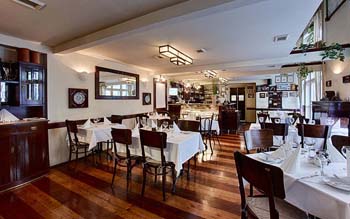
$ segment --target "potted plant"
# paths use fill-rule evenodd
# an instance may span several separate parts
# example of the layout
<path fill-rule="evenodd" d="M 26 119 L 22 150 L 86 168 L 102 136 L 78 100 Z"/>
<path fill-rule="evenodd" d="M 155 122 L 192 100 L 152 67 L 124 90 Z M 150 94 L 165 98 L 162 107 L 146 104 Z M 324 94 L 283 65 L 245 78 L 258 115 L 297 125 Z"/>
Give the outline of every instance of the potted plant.
<path fill-rule="evenodd" d="M 327 45 L 324 43 L 322 44 L 323 52 L 320 54 L 322 58 L 322 60 L 328 59 L 326 58 L 333 60 L 339 60 L 343 62 L 344 62 L 345 57 L 344 52 L 344 48 L 338 43 L 333 43 L 329 46 L 325 46 Z"/>

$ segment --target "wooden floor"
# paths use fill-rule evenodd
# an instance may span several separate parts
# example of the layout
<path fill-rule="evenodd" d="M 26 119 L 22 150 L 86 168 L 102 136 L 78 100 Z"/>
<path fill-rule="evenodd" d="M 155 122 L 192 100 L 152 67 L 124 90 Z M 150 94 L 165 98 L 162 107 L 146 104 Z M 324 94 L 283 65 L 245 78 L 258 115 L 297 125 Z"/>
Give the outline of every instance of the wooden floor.
<path fill-rule="evenodd" d="M 203 157 L 198 158 L 197 167 L 191 166 L 191 178 L 188 182 L 185 176 L 179 178 L 176 185 L 176 194 L 172 195 L 170 189 L 170 177 L 167 181 L 167 200 L 162 202 L 161 180 L 154 184 L 153 177 L 149 176 L 144 197 L 140 196 L 142 177 L 141 167 L 134 168 L 130 190 L 126 193 L 126 172 L 124 168 L 119 168 L 113 190 L 110 186 L 112 175 L 112 161 L 103 161 L 101 165 L 95 166 L 90 162 L 84 162 L 82 159 L 74 170 L 74 163 L 53 168 L 48 175 L 22 187 L 0 194 L 0 218 L 8 218 L 12 219 L 19 218 L 98 218 L 102 219 L 109 218 L 221 218 L 240 218 L 240 199 L 233 156 L 233 151 L 243 149 L 244 142 L 242 133 L 220 136 L 221 146 L 215 145 L 212 157 L 209 152 Z"/>

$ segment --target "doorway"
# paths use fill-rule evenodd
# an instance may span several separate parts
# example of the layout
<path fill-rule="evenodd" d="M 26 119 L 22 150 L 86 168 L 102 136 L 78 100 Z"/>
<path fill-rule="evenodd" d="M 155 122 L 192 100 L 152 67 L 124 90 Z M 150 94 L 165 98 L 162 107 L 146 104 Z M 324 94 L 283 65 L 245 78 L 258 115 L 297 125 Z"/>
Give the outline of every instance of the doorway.
<path fill-rule="evenodd" d="M 240 119 L 241 121 L 245 121 L 245 87 L 241 87 L 237 88 L 230 88 L 230 102 L 233 103 L 234 103 L 236 109 L 239 110 L 240 110 Z"/>

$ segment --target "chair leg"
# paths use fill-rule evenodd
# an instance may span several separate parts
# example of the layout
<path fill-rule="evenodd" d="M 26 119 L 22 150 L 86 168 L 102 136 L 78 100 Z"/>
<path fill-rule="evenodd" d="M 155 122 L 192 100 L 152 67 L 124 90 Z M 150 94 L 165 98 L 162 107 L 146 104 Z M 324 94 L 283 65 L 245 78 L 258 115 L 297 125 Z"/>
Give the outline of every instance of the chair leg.
<path fill-rule="evenodd" d="M 211 150 L 211 154 L 213 154 L 213 150 L 211 141 L 211 137 L 209 135 L 209 145 Z"/>
<path fill-rule="evenodd" d="M 187 180 L 191 179 L 190 178 L 190 160 L 188 160 L 187 165 Z"/>
<path fill-rule="evenodd" d="M 197 154 L 195 154 L 194 157 L 194 166 L 196 169 L 197 159 Z"/>
<path fill-rule="evenodd" d="M 117 166 L 118 162 L 116 159 L 114 162 L 114 167 L 112 180 L 111 185 L 112 189 L 114 186 L 114 181 L 116 173 Z"/>
<path fill-rule="evenodd" d="M 130 178 L 131 174 L 131 165 L 130 161 L 128 161 L 127 166 L 127 190 L 128 192 Z"/>
<path fill-rule="evenodd" d="M 171 167 L 172 171 L 172 175 L 173 181 L 172 190 L 172 194 L 176 193 L 175 192 L 176 186 L 175 188 L 176 181 L 175 166 L 173 166 Z"/>
<path fill-rule="evenodd" d="M 165 192 L 166 178 L 166 172 L 165 168 L 167 167 L 162 167 L 162 186 L 163 200 L 164 202 L 166 199 Z"/>
<path fill-rule="evenodd" d="M 72 151 L 72 147 L 70 145 L 69 152 L 70 150 L 69 157 L 69 163 L 71 161 Z"/>
<path fill-rule="evenodd" d="M 143 167 L 143 176 L 142 187 L 141 196 L 144 196 L 145 187 L 146 181 L 146 173 L 147 175 L 145 167 Z"/>
<path fill-rule="evenodd" d="M 157 181 L 157 170 L 159 169 L 155 168 L 155 173 L 154 182 L 156 185 Z"/>
<path fill-rule="evenodd" d="M 219 136 L 217 135 L 215 135 L 216 138 L 220 148 L 221 151 L 222 148 L 219 140 Z"/>
<path fill-rule="evenodd" d="M 250 189 L 249 194 L 250 192 L 250 197 L 253 197 L 253 187 L 250 183 Z"/>
<path fill-rule="evenodd" d="M 77 148 L 76 150 L 76 166 L 78 163 L 78 152 L 79 152 Z"/>
<path fill-rule="evenodd" d="M 99 157 L 100 163 L 101 161 L 102 147 L 102 143 L 98 143 Z"/>

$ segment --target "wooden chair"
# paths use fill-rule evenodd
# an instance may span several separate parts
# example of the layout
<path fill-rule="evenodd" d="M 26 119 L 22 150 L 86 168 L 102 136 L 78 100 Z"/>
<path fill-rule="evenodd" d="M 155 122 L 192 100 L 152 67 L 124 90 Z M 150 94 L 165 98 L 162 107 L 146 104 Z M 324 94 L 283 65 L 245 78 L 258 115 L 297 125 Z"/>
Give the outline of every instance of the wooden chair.
<path fill-rule="evenodd" d="M 332 143 L 335 148 L 342 154 L 343 154 L 342 151 L 343 146 L 350 146 L 350 137 L 348 136 L 333 135 L 331 138 Z"/>
<path fill-rule="evenodd" d="M 325 125 L 315 125 L 301 124 L 297 124 L 298 134 L 300 137 L 301 135 L 301 142 L 303 149 L 304 147 L 304 139 L 305 137 L 314 138 L 322 138 L 324 141 L 323 145 L 322 150 L 326 150 L 326 145 L 327 139 L 329 135 L 329 126 Z"/>
<path fill-rule="evenodd" d="M 123 120 L 122 116 L 116 115 L 111 115 L 111 122 L 113 123 L 117 123 L 122 124 L 122 120 Z"/>
<path fill-rule="evenodd" d="M 154 174 L 156 178 L 158 175 L 162 175 L 162 181 L 163 201 L 165 201 L 165 186 L 166 180 L 167 168 L 170 168 L 172 174 L 173 182 L 172 189 L 172 193 L 175 193 L 175 183 L 176 179 L 175 170 L 175 166 L 174 162 L 166 161 L 164 154 L 164 150 L 167 145 L 167 134 L 163 132 L 157 132 L 140 129 L 140 137 L 142 152 L 143 174 L 142 192 L 141 194 L 143 197 L 144 193 L 147 173 Z M 155 148 L 160 149 L 161 161 L 158 161 L 148 157 L 146 157 L 145 152 L 145 146 L 151 147 Z M 151 171 L 153 167 L 154 171 Z"/>
<path fill-rule="evenodd" d="M 201 116 L 199 120 L 200 122 L 200 132 L 202 136 L 204 142 L 205 139 L 205 141 L 206 151 L 208 148 L 208 143 L 207 143 L 209 140 L 209 145 L 211 150 L 211 154 L 213 154 L 213 150 L 211 142 L 212 138 L 212 127 L 213 115 L 210 117 L 202 118 Z"/>
<path fill-rule="evenodd" d="M 291 124 L 294 125 L 299 119 L 299 124 L 304 124 L 305 122 L 305 118 L 302 114 L 295 112 L 291 113 L 286 114 L 288 115 L 288 116 L 293 118 L 294 120 L 295 121 Z"/>
<path fill-rule="evenodd" d="M 272 219 L 287 218 L 307 218 L 306 214 L 297 208 L 289 204 L 284 201 L 285 197 L 284 181 L 283 176 L 283 171 L 278 167 L 260 162 L 249 157 L 237 151 L 234 155 L 238 178 L 241 200 L 241 219 L 252 218 L 268 218 Z M 252 185 L 264 193 L 268 197 L 246 197 L 243 178 Z"/>
<path fill-rule="evenodd" d="M 178 118 L 180 118 L 181 109 L 181 105 L 179 104 L 170 104 L 169 106 L 168 104 L 168 109 L 169 115 L 170 117 L 175 116 Z"/>
<path fill-rule="evenodd" d="M 200 128 L 200 123 L 199 121 L 189 120 L 179 120 L 177 124 L 180 130 L 184 131 L 199 132 Z M 187 179 L 189 179 L 190 167 L 190 160 L 188 160 L 187 165 Z M 197 154 L 195 154 L 193 158 L 194 158 L 194 165 L 196 168 L 197 160 Z"/>
<path fill-rule="evenodd" d="M 76 156 L 76 163 L 78 162 L 78 158 L 79 154 L 84 154 L 84 157 L 87 157 L 87 151 L 89 147 L 89 145 L 88 143 L 79 141 L 78 136 L 77 137 L 78 131 L 77 122 L 75 121 L 70 120 L 66 120 L 66 125 L 69 143 L 69 162 L 71 161 L 72 155 L 74 152 Z"/>
<path fill-rule="evenodd" d="M 131 180 L 132 168 L 138 164 L 139 162 L 140 164 L 141 157 L 136 155 L 132 155 L 130 152 L 129 147 L 132 143 L 132 134 L 131 130 L 127 129 L 120 129 L 112 128 L 111 133 L 113 141 L 114 153 L 114 168 L 112 180 L 111 185 L 113 188 L 117 167 L 117 165 L 128 168 L 127 169 L 127 191 L 129 187 L 129 181 Z M 116 145 L 117 142 L 121 145 L 125 145 L 125 151 L 127 152 L 118 152 Z"/>
<path fill-rule="evenodd" d="M 268 113 L 260 112 L 262 113 L 257 113 L 258 121 L 260 124 L 265 124 L 268 118 L 269 118 L 269 114 Z"/>
<path fill-rule="evenodd" d="M 239 112 L 237 112 L 233 109 L 234 110 L 224 110 L 220 111 L 218 118 L 220 128 L 220 132 L 222 133 L 226 132 L 227 133 L 232 131 L 233 132 L 237 134 L 238 129 L 239 127 L 240 119 Z"/>
<path fill-rule="evenodd" d="M 251 130 L 245 131 L 244 136 L 245 144 L 247 153 L 249 154 L 252 150 L 257 150 L 257 152 L 268 151 L 273 145 L 273 135 L 274 133 L 272 129 L 262 129 L 260 130 Z"/>
<path fill-rule="evenodd" d="M 265 123 L 264 125 L 264 129 L 269 129 L 273 130 L 273 136 L 281 136 L 283 141 L 284 144 L 285 142 L 286 136 L 288 136 L 288 125 L 283 123 L 277 124 L 279 123 Z"/>
<path fill-rule="evenodd" d="M 216 144 L 215 141 L 215 139 L 218 143 L 221 150 L 221 143 L 220 145 L 219 134 L 221 134 L 217 132 L 217 130 L 212 129 L 211 131 L 211 135 L 213 139 L 214 145 Z M 219 115 L 217 114 L 213 114 L 213 120 L 211 121 L 219 121 Z"/>

